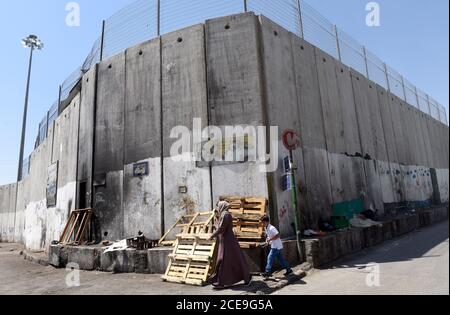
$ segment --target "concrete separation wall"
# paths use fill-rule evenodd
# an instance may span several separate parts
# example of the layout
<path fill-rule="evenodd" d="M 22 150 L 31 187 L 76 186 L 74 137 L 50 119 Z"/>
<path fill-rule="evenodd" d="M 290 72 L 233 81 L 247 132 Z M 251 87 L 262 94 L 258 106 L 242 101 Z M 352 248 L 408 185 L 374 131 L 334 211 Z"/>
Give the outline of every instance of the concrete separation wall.
<path fill-rule="evenodd" d="M 248 13 L 210 20 L 206 21 L 206 52 L 209 117 L 209 124 L 216 126 L 232 125 L 247 126 L 265 126 L 263 92 L 262 88 L 261 65 L 258 39 L 259 35 L 258 20 L 253 14 Z M 212 165 L 212 199 L 215 203 L 220 196 L 227 195 L 260 196 L 268 198 L 268 191 L 267 174 L 260 172 L 256 165 L 249 162 L 244 164 L 218 165 Z"/>
<path fill-rule="evenodd" d="M 381 215 L 448 202 L 449 128 L 426 115 L 330 56 L 266 18 L 244 13 L 210 20 L 135 46 L 97 65 L 83 75 L 80 94 L 72 94 L 71 103 L 50 128 L 47 139 L 32 153 L 29 178 L 0 190 L 1 240 L 23 242 L 29 250 L 47 249 L 51 241 L 58 238 L 71 210 L 82 206 L 95 208 L 94 232 L 96 240 L 115 240 L 135 236 L 140 230 L 152 239 L 158 239 L 181 214 L 209 210 L 222 195 L 259 196 L 268 198 L 270 215 L 284 237 L 295 234 L 292 225 L 295 220 L 290 191 L 283 191 L 283 159 L 289 154 L 282 145 L 281 134 L 285 129 L 293 129 L 300 134 L 301 147 L 294 152 L 294 161 L 298 168 L 297 184 L 302 227 L 316 229 L 320 219 L 329 220 L 333 203 L 362 199 L 366 208 L 377 209 Z M 277 171 L 270 173 L 261 172 L 258 163 L 250 161 L 219 163 L 196 162 L 191 158 L 198 153 L 199 138 L 190 135 L 188 150 L 171 153 L 172 145 L 179 142 L 181 134 L 173 131 L 192 131 L 195 118 L 199 127 L 215 126 L 223 131 L 226 126 L 253 127 L 278 127 L 279 137 L 275 142 L 278 146 Z M 48 167 L 58 162 L 57 199 L 56 206 L 47 208 Z M 220 146 L 233 142 L 234 138 L 216 144 Z M 260 144 L 269 145 L 268 136 Z M 213 128 L 206 136 L 214 138 Z"/>

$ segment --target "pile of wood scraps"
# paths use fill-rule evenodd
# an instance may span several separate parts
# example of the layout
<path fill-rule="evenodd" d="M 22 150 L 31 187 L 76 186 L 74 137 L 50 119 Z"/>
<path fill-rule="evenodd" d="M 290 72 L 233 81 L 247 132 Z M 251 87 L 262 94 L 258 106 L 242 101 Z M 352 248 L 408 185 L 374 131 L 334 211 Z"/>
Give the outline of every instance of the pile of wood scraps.
<path fill-rule="evenodd" d="M 255 197 L 221 197 L 220 201 L 227 201 L 230 205 L 230 212 L 233 217 L 234 232 L 240 244 L 241 248 L 252 248 L 259 247 L 264 240 L 264 227 L 261 221 L 261 217 L 267 213 L 267 206 L 268 202 L 266 198 L 262 197 L 261 198 Z"/>
<path fill-rule="evenodd" d="M 165 234 L 159 241 L 158 246 L 174 246 L 176 239 L 171 237 L 171 236 L 179 234 L 205 234 L 212 233 L 214 226 L 214 212 L 200 212 L 192 214 L 184 215 L 176 221 L 176 222 Z"/>
<path fill-rule="evenodd" d="M 69 219 L 63 232 L 60 238 L 59 243 L 63 245 L 72 245 L 77 246 L 87 244 L 90 232 L 91 222 L 93 211 L 92 209 L 83 209 L 81 210 L 75 210 L 71 212 Z"/>

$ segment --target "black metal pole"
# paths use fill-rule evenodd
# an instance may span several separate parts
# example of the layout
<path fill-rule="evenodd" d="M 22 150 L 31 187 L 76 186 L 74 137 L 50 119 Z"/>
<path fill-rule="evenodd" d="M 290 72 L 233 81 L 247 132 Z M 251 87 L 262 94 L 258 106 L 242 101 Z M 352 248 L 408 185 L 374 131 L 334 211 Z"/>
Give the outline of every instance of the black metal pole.
<path fill-rule="evenodd" d="M 105 27 L 105 20 L 103 20 L 102 25 L 101 43 L 100 52 L 100 61 L 104 60 L 103 59 L 104 49 L 104 43 Z"/>
<path fill-rule="evenodd" d="M 22 179 L 23 167 L 23 161 L 24 151 L 25 139 L 26 131 L 27 113 L 28 107 L 29 91 L 31 75 L 32 63 L 34 47 L 32 46 L 31 45 L 30 52 L 29 64 L 28 73 L 25 100 L 23 116 L 21 142 L 19 159 L 18 174 L 17 180 L 18 182 Z"/>
<path fill-rule="evenodd" d="M 157 0 L 157 36 L 159 37 L 161 34 L 161 5 L 160 0 Z"/>
<path fill-rule="evenodd" d="M 244 12 L 248 12 L 248 5 L 247 0 L 243 0 L 244 2 Z"/>

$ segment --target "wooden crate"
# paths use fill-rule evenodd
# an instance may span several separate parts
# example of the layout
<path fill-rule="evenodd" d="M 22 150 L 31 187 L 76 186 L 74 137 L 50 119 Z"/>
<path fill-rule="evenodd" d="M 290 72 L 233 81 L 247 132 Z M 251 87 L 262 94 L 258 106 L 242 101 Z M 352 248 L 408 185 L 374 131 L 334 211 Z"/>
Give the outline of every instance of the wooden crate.
<path fill-rule="evenodd" d="M 220 198 L 221 201 L 227 201 L 230 205 L 230 212 L 233 217 L 233 229 L 235 234 L 239 241 L 241 248 L 247 248 L 258 247 L 264 239 L 264 228 L 262 222 L 260 222 L 261 217 L 267 213 L 267 206 L 268 202 L 266 198 L 262 197 L 247 197 L 225 196 Z"/>
<path fill-rule="evenodd" d="M 212 233 L 213 228 L 214 212 L 199 212 L 194 214 L 184 215 L 178 219 L 176 223 L 171 227 L 159 241 L 158 244 L 160 246 L 174 246 L 176 239 L 170 239 L 170 233 L 194 234 L 207 233 Z"/>
<path fill-rule="evenodd" d="M 216 240 L 209 240 L 210 234 L 181 234 L 177 236 L 173 252 L 169 257 L 169 263 L 165 275 L 162 277 L 163 281 L 178 283 L 201 286 L 205 285 L 209 277 L 212 273 L 216 248 Z"/>

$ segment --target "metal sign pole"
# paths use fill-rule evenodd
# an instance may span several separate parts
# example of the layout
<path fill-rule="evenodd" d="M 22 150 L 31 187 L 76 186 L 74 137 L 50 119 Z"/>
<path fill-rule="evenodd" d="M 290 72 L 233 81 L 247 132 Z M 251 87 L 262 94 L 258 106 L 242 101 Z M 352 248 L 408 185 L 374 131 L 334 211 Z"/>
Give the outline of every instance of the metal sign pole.
<path fill-rule="evenodd" d="M 298 204 L 297 186 L 296 182 L 296 178 L 295 174 L 297 169 L 294 165 L 293 150 L 289 150 L 290 160 L 290 165 L 291 185 L 292 201 L 294 210 L 295 218 L 294 222 L 295 226 L 297 243 L 297 247 L 299 255 L 300 261 L 303 261 L 302 238 L 301 227 L 300 210 Z"/>

